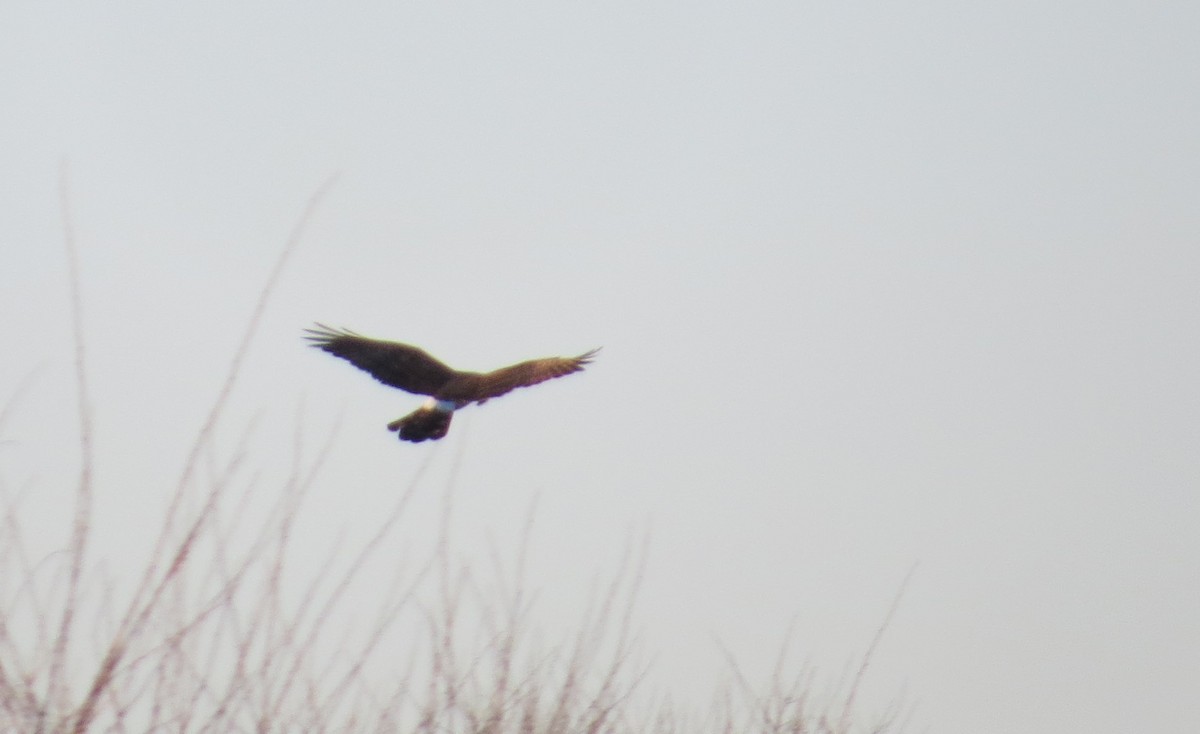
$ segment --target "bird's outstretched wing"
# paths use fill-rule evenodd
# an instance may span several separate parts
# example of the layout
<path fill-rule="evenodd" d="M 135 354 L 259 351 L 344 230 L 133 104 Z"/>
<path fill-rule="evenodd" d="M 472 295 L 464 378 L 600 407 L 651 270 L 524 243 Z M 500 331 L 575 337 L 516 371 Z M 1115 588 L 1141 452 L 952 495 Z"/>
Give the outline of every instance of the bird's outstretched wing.
<path fill-rule="evenodd" d="M 415 394 L 432 395 L 459 373 L 417 347 L 395 342 L 367 338 L 348 330 L 336 329 L 317 323 L 314 328 L 306 329 L 311 345 L 348 361 L 355 366 L 367 372 L 380 382 Z"/>
<path fill-rule="evenodd" d="M 482 402 L 505 394 L 517 388 L 526 387 L 583 370 L 599 350 L 595 349 L 576 357 L 555 357 L 531 360 L 486 373 L 462 373 L 439 391 L 439 396 L 467 402 Z"/>

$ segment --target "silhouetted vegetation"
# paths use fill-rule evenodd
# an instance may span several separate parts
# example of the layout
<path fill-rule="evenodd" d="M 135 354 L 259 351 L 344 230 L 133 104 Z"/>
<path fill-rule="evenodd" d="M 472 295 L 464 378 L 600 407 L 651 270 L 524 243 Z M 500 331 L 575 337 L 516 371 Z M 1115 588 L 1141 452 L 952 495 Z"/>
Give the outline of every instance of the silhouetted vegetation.
<path fill-rule="evenodd" d="M 783 655 L 767 690 L 757 690 L 730 659 L 730 683 L 702 716 L 665 705 L 666 696 L 640 688 L 647 667 L 639 661 L 633 613 L 644 549 L 633 543 L 625 549 L 625 560 L 595 596 L 572 637 L 547 643 L 540 634 L 524 568 L 529 531 L 516 541 L 511 568 L 496 553 L 485 570 L 458 563 L 450 541 L 451 501 L 447 494 L 441 531 L 429 548 L 419 549 L 365 610 L 361 594 L 354 595 L 356 627 L 341 627 L 356 576 L 396 531 L 422 481 L 414 479 L 371 533 L 320 567 L 290 565 L 299 513 L 318 476 L 325 452 L 294 457 L 290 475 L 274 486 L 254 487 L 260 502 L 265 493 L 271 508 L 248 528 L 243 522 L 240 478 L 254 459 L 241 449 L 225 460 L 214 460 L 213 437 L 272 289 L 320 194 L 313 198 L 265 288 L 225 383 L 181 468 L 152 546 L 140 565 L 106 577 L 90 543 L 96 498 L 84 331 L 66 193 L 63 211 L 73 284 L 80 461 L 72 511 L 63 515 L 65 548 L 38 558 L 32 549 L 19 493 L 0 485 L 0 732 L 435 732 L 587 734 L 626 732 L 802 732 L 899 731 L 896 711 L 869 726 L 855 723 L 854 700 L 875 644 L 839 695 L 815 695 L 812 670 L 787 671 Z"/>

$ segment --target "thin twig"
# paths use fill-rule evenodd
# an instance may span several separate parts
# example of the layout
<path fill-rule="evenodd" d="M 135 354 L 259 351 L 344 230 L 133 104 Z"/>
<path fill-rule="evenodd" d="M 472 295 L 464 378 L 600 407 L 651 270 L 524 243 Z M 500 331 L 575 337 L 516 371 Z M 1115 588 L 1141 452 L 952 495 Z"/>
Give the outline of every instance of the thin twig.
<path fill-rule="evenodd" d="M 886 615 L 876 632 L 863 658 L 849 690 L 846 701 L 837 725 L 836 731 L 840 734 L 846 732 L 846 724 L 850 715 L 861 683 L 883 636 L 889 627 L 904 594 L 920 562 L 915 562 L 910 568 L 899 586 Z"/>
<path fill-rule="evenodd" d="M 73 622 L 78 603 L 82 571 L 86 552 L 93 494 L 94 451 L 93 446 L 93 420 L 87 378 L 82 299 L 78 255 L 71 212 L 69 190 L 69 173 L 66 160 L 60 166 L 59 188 L 61 212 L 68 265 L 76 384 L 79 417 L 80 471 L 76 494 L 75 513 L 69 545 L 70 563 L 64 604 L 57 634 L 51 655 L 46 698 L 43 704 L 43 716 L 59 707 L 59 702 L 66 677 L 63 673 L 69 651 Z"/>

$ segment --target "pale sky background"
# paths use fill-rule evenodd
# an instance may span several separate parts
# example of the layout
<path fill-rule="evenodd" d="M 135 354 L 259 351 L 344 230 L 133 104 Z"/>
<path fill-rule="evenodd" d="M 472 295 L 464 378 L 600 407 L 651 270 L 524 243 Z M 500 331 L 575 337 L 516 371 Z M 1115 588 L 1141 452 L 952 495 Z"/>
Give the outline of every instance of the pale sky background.
<path fill-rule="evenodd" d="M 340 424 L 314 503 L 313 542 L 375 518 L 432 453 L 427 501 L 413 511 L 429 522 L 457 458 L 455 534 L 466 544 L 489 528 L 499 547 L 515 549 L 529 504 L 538 498 L 528 583 L 547 591 L 542 615 L 569 628 L 587 580 L 613 571 L 631 537 L 651 536 L 636 618 L 656 685 L 702 702 L 724 667 L 722 644 L 756 680 L 767 674 L 790 626 L 794 656 L 835 677 L 865 649 L 909 567 L 921 563 L 869 673 L 863 711 L 877 711 L 902 692 L 928 732 L 1199 732 L 1200 716 L 1200 3 L 1145 1 L 934 2 L 344 3 L 6 3 L 0 10 L 0 401 L 27 385 L 0 444 L 5 481 L 37 487 L 28 511 L 49 521 L 68 504 L 76 441 L 65 260 L 57 189 L 60 161 L 68 159 L 98 432 L 99 548 L 117 556 L 148 537 L 188 446 L 220 383 L 264 279 L 309 196 L 338 172 L 266 314 L 221 435 L 227 449 L 256 417 L 254 461 L 275 472 L 299 422 L 310 454 Z M 604 346 L 588 372 L 464 411 L 441 444 L 400 444 L 383 426 L 419 402 L 303 345 L 300 330 L 315 320 L 421 345 L 456 367 L 477 369 Z"/>

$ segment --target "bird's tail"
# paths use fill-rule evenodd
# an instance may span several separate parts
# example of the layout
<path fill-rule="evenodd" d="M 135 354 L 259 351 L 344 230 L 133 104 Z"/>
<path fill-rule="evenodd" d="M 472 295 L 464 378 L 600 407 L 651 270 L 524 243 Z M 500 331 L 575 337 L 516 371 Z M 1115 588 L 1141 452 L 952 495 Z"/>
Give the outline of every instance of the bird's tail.
<path fill-rule="evenodd" d="M 413 412 L 388 424 L 389 431 L 398 431 L 400 440 L 415 442 L 441 439 L 447 434 L 453 415 L 453 411 L 444 411 L 433 407 L 423 406 Z"/>

